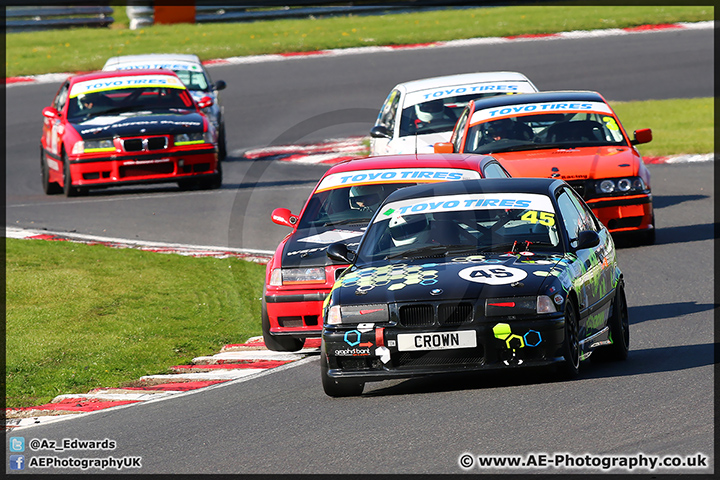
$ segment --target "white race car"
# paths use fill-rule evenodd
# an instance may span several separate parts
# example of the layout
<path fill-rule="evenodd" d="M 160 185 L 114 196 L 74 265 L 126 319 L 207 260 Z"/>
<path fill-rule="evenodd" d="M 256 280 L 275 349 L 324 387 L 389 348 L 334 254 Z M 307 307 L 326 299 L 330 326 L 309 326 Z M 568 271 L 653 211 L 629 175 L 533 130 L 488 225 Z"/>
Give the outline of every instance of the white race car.
<path fill-rule="evenodd" d="M 434 143 L 448 141 L 458 116 L 470 100 L 497 95 L 537 92 L 535 85 L 523 74 L 516 72 L 482 72 L 435 77 L 402 83 L 395 86 L 387 97 L 380 111 L 375 125 L 371 130 L 371 156 L 404 153 L 432 153 Z"/>
<path fill-rule="evenodd" d="M 127 55 L 108 58 L 102 70 L 163 69 L 173 70 L 190 92 L 197 103 L 202 97 L 209 96 L 212 100 L 212 105 L 201 110 L 207 116 L 218 132 L 218 159 L 224 159 L 227 153 L 224 117 L 224 109 L 220 103 L 218 91 L 226 87 L 226 81 L 220 80 L 213 83 L 209 74 L 197 56 L 192 54 L 146 54 L 142 55 Z"/>

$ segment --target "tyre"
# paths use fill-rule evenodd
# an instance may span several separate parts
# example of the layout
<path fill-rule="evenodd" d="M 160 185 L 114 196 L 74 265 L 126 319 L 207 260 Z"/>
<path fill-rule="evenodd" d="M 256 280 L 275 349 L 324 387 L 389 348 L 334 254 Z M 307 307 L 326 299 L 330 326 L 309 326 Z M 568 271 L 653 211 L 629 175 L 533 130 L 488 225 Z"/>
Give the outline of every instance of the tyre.
<path fill-rule="evenodd" d="M 44 151 L 41 146 L 40 162 L 41 160 L 41 176 L 43 189 L 45 194 L 50 195 L 61 194 L 63 190 L 58 183 L 49 181 L 49 172 Z"/>
<path fill-rule="evenodd" d="M 580 356 L 579 331 L 578 314 L 574 303 L 568 298 L 565 309 L 565 320 L 563 350 L 564 362 L 560 368 L 562 376 L 569 379 L 577 376 L 580 368 Z"/>
<path fill-rule="evenodd" d="M 225 126 L 224 122 L 221 122 L 219 130 L 218 141 L 218 160 L 224 160 L 227 155 L 227 150 L 225 130 Z"/>
<path fill-rule="evenodd" d="M 629 320 L 625 294 L 621 282 L 617 288 L 608 325 L 610 329 L 610 338 L 613 343 L 599 348 L 591 355 L 592 360 L 608 361 L 618 361 L 627 359 L 629 348 Z"/>
<path fill-rule="evenodd" d="M 303 348 L 305 342 L 304 338 L 298 338 L 286 336 L 273 336 L 270 332 L 270 324 L 265 302 L 263 299 L 261 312 L 262 318 L 262 327 L 263 337 L 265 345 L 269 350 L 285 352 L 292 352 L 300 350 Z"/>
<path fill-rule="evenodd" d="M 642 232 L 637 234 L 637 243 L 640 245 L 651 245 L 655 244 L 656 238 L 656 229 L 655 227 L 656 225 L 654 213 L 652 217 L 652 222 L 653 228 Z"/>
<path fill-rule="evenodd" d="M 341 380 L 331 378 L 328 374 L 329 367 L 328 364 L 325 343 L 323 340 L 321 348 L 321 378 L 324 391 L 328 396 L 335 397 L 342 397 L 357 396 L 361 395 L 364 388 L 364 382 L 353 380 Z"/>
<path fill-rule="evenodd" d="M 72 179 L 70 169 L 69 159 L 63 151 L 63 192 L 66 197 L 73 197 L 79 195 L 79 189 L 72 186 Z"/>

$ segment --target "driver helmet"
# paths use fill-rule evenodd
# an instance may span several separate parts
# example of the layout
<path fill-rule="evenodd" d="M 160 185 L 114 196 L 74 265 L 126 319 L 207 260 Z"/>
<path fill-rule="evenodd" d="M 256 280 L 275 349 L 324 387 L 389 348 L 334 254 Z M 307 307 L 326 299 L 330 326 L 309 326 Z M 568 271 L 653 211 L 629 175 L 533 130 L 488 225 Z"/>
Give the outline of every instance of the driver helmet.
<path fill-rule="evenodd" d="M 375 211 L 383 199 L 383 187 L 380 185 L 355 185 L 350 188 L 349 195 L 349 204 L 351 209 L 365 211 Z"/>
<path fill-rule="evenodd" d="M 490 122 L 489 121 L 484 130 L 486 138 L 497 140 L 502 139 L 512 138 L 514 129 L 512 120 L 506 118 Z"/>
<path fill-rule="evenodd" d="M 417 104 L 414 106 L 417 118 L 424 123 L 429 123 L 435 120 L 443 118 L 444 114 L 444 102 L 440 99 L 436 99 L 428 102 Z"/>
<path fill-rule="evenodd" d="M 417 241 L 422 235 L 428 231 L 429 224 L 427 217 L 423 214 L 415 214 L 408 217 L 399 216 L 391 218 L 389 224 L 389 231 L 395 246 L 403 246 L 411 244 Z"/>

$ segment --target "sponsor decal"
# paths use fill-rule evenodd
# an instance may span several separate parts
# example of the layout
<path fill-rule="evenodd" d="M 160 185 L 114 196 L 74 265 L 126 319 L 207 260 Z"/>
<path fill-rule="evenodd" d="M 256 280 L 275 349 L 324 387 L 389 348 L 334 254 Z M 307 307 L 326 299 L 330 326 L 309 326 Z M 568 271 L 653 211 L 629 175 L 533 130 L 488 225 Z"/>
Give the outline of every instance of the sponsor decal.
<path fill-rule="evenodd" d="M 347 349 L 342 349 L 334 350 L 332 355 L 339 356 L 370 356 L 371 352 L 370 353 L 370 348 L 349 348 Z"/>
<path fill-rule="evenodd" d="M 363 231 L 345 230 L 336 229 L 334 230 L 328 231 L 315 235 L 298 239 L 297 242 L 324 244 L 330 244 L 363 235 Z"/>
<path fill-rule="evenodd" d="M 201 71 L 201 67 L 198 65 L 193 63 L 179 62 L 152 62 L 123 65 L 119 65 L 114 69 L 119 70 L 133 70 L 156 69 L 163 69 L 176 71 L 180 70 L 197 71 Z"/>
<path fill-rule="evenodd" d="M 405 169 L 382 169 L 335 173 L 324 177 L 315 192 L 356 185 L 391 183 L 411 183 L 434 182 L 476 179 L 480 178 L 479 172 L 473 170 L 438 168 L 409 168 Z"/>
<path fill-rule="evenodd" d="M 558 305 L 560 305 L 563 303 L 564 299 L 564 298 L 561 294 L 557 294 L 553 297 L 553 301 Z"/>
<path fill-rule="evenodd" d="M 409 93 L 406 97 L 404 103 L 406 108 L 410 106 L 430 100 L 444 98 L 461 95 L 497 93 L 528 93 L 536 91 L 527 83 L 525 82 L 485 82 L 487 83 L 459 85 L 446 87 L 435 88 L 419 92 Z"/>
<path fill-rule="evenodd" d="M 499 209 L 531 209 L 537 211 L 554 212 L 550 199 L 546 195 L 532 194 L 475 194 L 453 195 L 410 199 L 387 204 L 380 215 L 375 216 L 374 222 L 384 221 L 401 215 L 422 213 L 480 210 Z"/>
<path fill-rule="evenodd" d="M 141 88 L 148 87 L 169 88 L 186 89 L 180 80 L 176 77 L 168 75 L 141 75 L 141 76 L 106 78 L 85 81 L 76 83 L 72 86 L 69 97 L 74 98 L 81 94 L 127 88 Z"/>
<path fill-rule="evenodd" d="M 513 105 L 482 110 L 474 112 L 471 119 L 471 125 L 485 120 L 536 113 L 558 113 L 581 112 L 595 112 L 599 113 L 612 114 L 610 107 L 604 103 L 600 102 L 571 102 L 551 102 L 527 104 Z"/>
<path fill-rule="evenodd" d="M 516 268 L 499 265 L 495 266 L 491 265 L 479 265 L 463 269 L 457 274 L 463 279 L 472 282 L 493 285 L 502 285 L 514 283 L 524 279 L 527 275 L 526 271 Z"/>
<path fill-rule="evenodd" d="M 152 164 L 168 162 L 172 161 L 171 160 L 170 158 L 160 158 L 162 159 L 140 160 L 133 160 L 123 161 L 122 165 L 133 165 Z"/>

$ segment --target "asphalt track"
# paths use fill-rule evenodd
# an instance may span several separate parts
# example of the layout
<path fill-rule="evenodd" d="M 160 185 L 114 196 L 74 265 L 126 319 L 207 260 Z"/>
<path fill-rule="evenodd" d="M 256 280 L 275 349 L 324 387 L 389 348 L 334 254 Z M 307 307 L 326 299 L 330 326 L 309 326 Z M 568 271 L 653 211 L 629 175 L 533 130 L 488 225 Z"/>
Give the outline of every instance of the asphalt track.
<path fill-rule="evenodd" d="M 659 228 L 656 246 L 619 249 L 620 264 L 626 278 L 631 328 L 631 353 L 626 363 L 588 364 L 576 381 L 558 382 L 548 375 L 510 374 L 463 376 L 368 384 L 362 398 L 330 399 L 321 392 L 318 358 L 312 356 L 286 368 L 253 379 L 166 400 L 96 413 L 15 432 L 29 438 L 114 439 L 118 446 L 111 452 L 45 452 L 60 457 L 142 456 L 143 473 L 463 473 L 458 461 L 461 454 L 496 455 L 567 452 L 576 455 L 708 455 L 710 469 L 652 471 L 656 473 L 711 473 L 714 469 L 713 223 L 714 165 L 710 163 L 650 166 Z M 307 58 L 267 64 L 213 67 L 212 75 L 229 83 L 222 97 L 227 106 L 231 156 L 225 167 L 225 182 L 221 191 L 180 192 L 174 187 L 111 189 L 76 199 L 44 196 L 39 183 L 38 148 L 40 109 L 49 103 L 58 85 L 30 85 L 7 88 L 6 209 L 7 225 L 146 240 L 271 250 L 286 231 L 268 221 L 271 208 L 286 205 L 297 211 L 325 167 L 276 162 L 253 162 L 242 159 L 245 150 L 274 144 L 367 134 L 385 94 L 399 81 L 444 73 L 503 69 L 523 71 L 542 89 L 596 89 L 612 100 L 713 96 L 713 31 L 660 31 L 632 36 L 490 45 L 479 48 L 430 49 L 332 58 Z M 473 468 L 471 473 L 568 473 L 574 470 L 535 469 L 499 470 Z M 632 473 L 652 473 L 639 467 Z M 601 469 L 576 471 L 602 473 Z"/>

